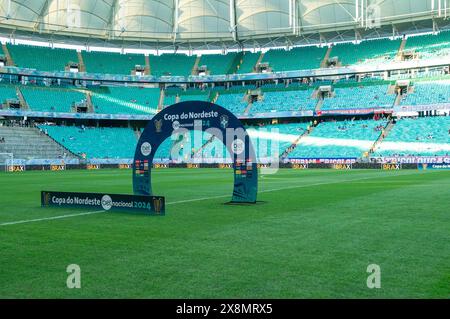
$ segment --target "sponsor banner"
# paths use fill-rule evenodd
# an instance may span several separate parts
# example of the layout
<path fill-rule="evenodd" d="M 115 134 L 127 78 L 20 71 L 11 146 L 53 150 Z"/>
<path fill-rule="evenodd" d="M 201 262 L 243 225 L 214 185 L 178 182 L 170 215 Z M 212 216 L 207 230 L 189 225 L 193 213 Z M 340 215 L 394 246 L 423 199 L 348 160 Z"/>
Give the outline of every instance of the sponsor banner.
<path fill-rule="evenodd" d="M 53 171 L 65 171 L 66 169 L 66 165 L 50 165 L 50 170 Z"/>
<path fill-rule="evenodd" d="M 375 108 L 357 109 L 353 109 L 331 110 L 323 110 L 316 112 L 315 116 L 334 115 L 359 115 L 368 114 L 379 113 L 377 114 L 384 113 L 392 113 L 393 111 L 392 109 L 380 107 L 381 108 Z"/>
<path fill-rule="evenodd" d="M 372 158 L 375 162 L 380 163 L 391 163 L 412 164 L 418 164 L 422 163 L 429 164 L 450 164 L 450 156 L 406 156 L 402 157 L 380 157 Z"/>
<path fill-rule="evenodd" d="M 153 168 L 158 169 L 164 169 L 169 168 L 169 164 L 157 163 L 155 164 L 153 164 Z"/>
<path fill-rule="evenodd" d="M 218 168 L 223 169 L 230 169 L 232 168 L 232 164 L 218 164 Z"/>
<path fill-rule="evenodd" d="M 237 114 L 238 119 L 246 119 L 267 118 L 273 118 L 300 117 L 313 117 L 315 112 L 311 111 L 291 111 L 289 112 L 266 112 L 256 113 L 251 115 L 241 114 Z"/>
<path fill-rule="evenodd" d="M 41 207 L 63 207 L 84 208 L 92 210 L 121 211 L 139 213 L 146 215 L 165 215 L 165 198 L 160 196 L 127 195 L 96 193 L 82 193 L 60 192 L 53 192 L 41 191 Z"/>
<path fill-rule="evenodd" d="M 24 165 L 11 165 L 7 166 L 7 171 L 10 172 L 24 172 L 26 170 L 26 166 Z"/>
<path fill-rule="evenodd" d="M 398 170 L 402 169 L 401 164 L 399 163 L 388 163 L 384 164 L 381 164 L 381 169 L 384 170 Z"/>
<path fill-rule="evenodd" d="M 147 121 L 152 119 L 153 115 L 141 115 L 119 114 L 108 114 L 86 113 L 75 113 L 53 112 L 42 112 L 32 111 L 14 110 L 8 109 L 4 110 L 0 109 L 0 116 L 30 117 L 49 118 L 79 119 L 85 119 L 108 120 L 140 120 Z"/>
<path fill-rule="evenodd" d="M 434 164 L 420 163 L 422 164 L 418 164 L 418 169 L 421 170 L 450 170 L 450 164 Z"/>
<path fill-rule="evenodd" d="M 188 169 L 197 169 L 199 168 L 199 164 L 194 164 L 188 163 L 187 166 Z"/>
<path fill-rule="evenodd" d="M 449 110 L 450 108 L 450 103 L 440 103 L 442 104 L 438 104 L 418 105 L 402 105 L 394 106 L 394 112 L 396 113 L 409 112 L 421 112 L 439 110 Z"/>
<path fill-rule="evenodd" d="M 351 170 L 352 168 L 352 164 L 333 164 L 333 169 L 340 170 Z"/>
<path fill-rule="evenodd" d="M 301 163 L 297 164 L 292 164 L 292 168 L 294 169 L 298 169 L 303 170 L 308 169 L 308 163 Z"/>
<path fill-rule="evenodd" d="M 130 164 L 119 164 L 118 167 L 120 169 L 131 169 L 132 167 L 132 165 Z"/>
<path fill-rule="evenodd" d="M 357 159 L 355 158 L 289 158 L 289 162 L 293 164 L 352 164 L 356 163 Z"/>
<path fill-rule="evenodd" d="M 87 164 L 87 167 L 86 165 L 87 170 L 96 170 L 100 169 L 100 165 L 98 164 Z"/>

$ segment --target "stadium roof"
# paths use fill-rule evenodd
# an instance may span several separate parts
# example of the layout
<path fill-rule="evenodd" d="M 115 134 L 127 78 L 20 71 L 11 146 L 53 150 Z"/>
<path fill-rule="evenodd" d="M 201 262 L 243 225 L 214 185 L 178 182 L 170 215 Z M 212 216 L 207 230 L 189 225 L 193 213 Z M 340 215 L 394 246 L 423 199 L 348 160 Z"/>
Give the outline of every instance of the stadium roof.
<path fill-rule="evenodd" d="M 450 12 L 446 1 L 433 0 L 181 0 L 0 0 L 0 32 L 11 37 L 24 36 L 56 40 L 65 38 L 70 41 L 124 43 L 163 47 L 178 46 L 185 48 L 220 48 L 237 46 L 258 47 L 291 45 L 324 41 L 352 40 L 357 36 L 363 38 L 375 34 L 387 36 L 409 30 L 430 29 L 439 25 L 446 26 L 449 22 L 445 19 Z"/>

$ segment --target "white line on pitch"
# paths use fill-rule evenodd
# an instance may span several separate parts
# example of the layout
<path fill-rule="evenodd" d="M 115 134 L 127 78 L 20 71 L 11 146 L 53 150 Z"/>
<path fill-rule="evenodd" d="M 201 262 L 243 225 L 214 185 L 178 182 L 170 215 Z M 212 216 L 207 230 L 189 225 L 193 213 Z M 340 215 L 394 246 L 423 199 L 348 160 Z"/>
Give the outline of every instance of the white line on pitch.
<path fill-rule="evenodd" d="M 36 222 L 51 220 L 63 219 L 66 218 L 82 216 L 89 215 L 97 214 L 107 212 L 103 210 L 101 211 L 97 211 L 89 212 L 74 214 L 65 215 L 50 217 L 35 219 L 27 220 L 23 220 L 11 222 L 8 222 L 0 224 L 0 226 L 4 226 L 20 224 Z"/>
<path fill-rule="evenodd" d="M 342 183 L 349 182 L 355 182 L 365 180 L 374 179 L 378 178 L 391 177 L 392 175 L 388 176 L 382 176 L 368 177 L 356 179 L 330 182 L 323 182 L 311 184 L 291 186 L 287 187 L 265 190 L 260 191 L 257 193 L 264 193 L 300 188 L 304 188 L 308 187 L 326 185 Z M 38 219 L 24 220 L 2 223 L 1 222 L 0 227 L 5 226 L 43 221 L 63 219 L 68 218 L 82 216 L 104 213 L 109 211 L 100 210 L 102 211 L 97 211 L 81 213 L 42 218 Z M 184 203 L 194 202 L 207 200 L 214 199 L 225 198 L 231 195 L 220 195 L 218 196 L 206 197 L 202 198 L 182 200 L 173 202 L 166 203 L 166 205 L 172 205 Z M 398 176 L 410 175 L 411 174 L 395 175 Z"/>

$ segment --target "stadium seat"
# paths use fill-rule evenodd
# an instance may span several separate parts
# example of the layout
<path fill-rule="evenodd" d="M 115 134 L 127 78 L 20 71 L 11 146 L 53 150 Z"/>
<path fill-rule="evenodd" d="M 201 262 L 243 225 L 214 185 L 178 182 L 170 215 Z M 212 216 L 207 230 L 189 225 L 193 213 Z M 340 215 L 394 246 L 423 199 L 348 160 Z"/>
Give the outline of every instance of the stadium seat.
<path fill-rule="evenodd" d="M 393 107 L 396 96 L 395 94 L 388 94 L 388 85 L 362 85 L 350 87 L 334 88 L 334 96 L 330 98 L 325 98 L 321 109 L 326 110 L 351 109 L 364 108 L 388 108 Z M 364 96 L 364 98 L 360 97 Z"/>
<path fill-rule="evenodd" d="M 99 52 L 93 51 L 89 52 L 85 51 L 81 51 L 86 68 L 86 72 L 93 73 L 113 74 L 117 74 L 130 75 L 132 71 L 136 65 L 145 66 L 145 59 L 144 55 L 140 54 L 123 54 L 108 52 Z"/>
<path fill-rule="evenodd" d="M 92 101 L 95 113 L 108 114 L 131 114 L 150 115 L 156 113 L 158 106 L 160 94 L 160 89 L 158 88 L 119 87 L 105 87 L 103 88 L 92 91 Z"/>
<path fill-rule="evenodd" d="M 0 105 L 4 103 L 6 100 L 11 99 L 17 99 L 17 95 L 15 86 L 11 85 L 0 85 Z"/>
<path fill-rule="evenodd" d="M 261 54 L 260 52 L 256 53 L 248 52 L 250 51 L 245 51 L 242 58 L 242 63 L 240 64 L 238 69 L 236 73 L 241 74 L 250 73 L 254 72 L 254 68 Z"/>
<path fill-rule="evenodd" d="M 413 50 L 419 53 L 421 58 L 427 59 L 431 58 L 435 58 L 443 56 L 448 56 L 450 53 L 450 31 L 443 31 L 434 36 L 433 34 L 414 36 L 408 37 L 405 46 L 405 50 Z"/>
<path fill-rule="evenodd" d="M 151 55 L 149 57 L 151 69 L 151 74 L 155 76 L 187 76 L 191 75 L 192 69 L 194 66 L 196 60 L 196 56 L 190 56 L 183 54 L 163 54 L 159 56 Z"/>
<path fill-rule="evenodd" d="M 219 94 L 218 100 L 215 102 L 219 105 L 227 109 L 233 113 L 236 114 L 243 114 L 248 104 L 249 103 L 244 100 L 245 94 L 246 93 L 227 93 L 223 91 Z"/>
<path fill-rule="evenodd" d="M 221 54 L 206 54 L 202 55 L 200 61 L 199 66 L 206 65 L 211 74 L 216 75 L 227 74 L 232 73 L 231 68 L 232 70 L 233 63 L 238 53 L 233 52 L 225 55 Z"/>
<path fill-rule="evenodd" d="M 405 156 L 429 156 L 450 155 L 450 116 L 437 116 L 435 117 L 413 118 L 406 118 L 398 120 L 392 129 L 376 151 L 374 156 L 392 156 L 396 155 Z"/>
<path fill-rule="evenodd" d="M 401 104 L 404 105 L 425 105 L 429 104 L 450 103 L 450 80 L 443 80 L 441 81 L 418 81 L 413 84 L 414 88 L 414 93 L 409 93 L 402 99 Z"/>
<path fill-rule="evenodd" d="M 0 144 L 0 153 L 13 153 L 16 160 L 45 159 L 62 159 L 75 158 L 75 157 L 53 140 L 35 128 L 28 127 L 0 126 L 0 135 L 5 141 Z"/>
<path fill-rule="evenodd" d="M 273 71 L 303 70 L 304 69 L 315 69 L 320 67 L 321 61 L 324 59 L 327 49 L 326 47 L 307 46 L 309 47 L 304 47 L 294 48 L 288 51 L 281 49 L 272 49 L 266 52 L 262 61 L 263 62 L 268 62 Z"/>
<path fill-rule="evenodd" d="M 263 99 L 260 101 L 254 102 L 250 111 L 251 114 L 259 113 L 272 112 L 301 111 L 299 110 L 314 110 L 318 100 L 311 97 L 313 95 L 314 89 L 305 89 L 292 91 L 285 90 L 265 92 L 263 94 Z"/>
<path fill-rule="evenodd" d="M 63 89 L 39 87 L 23 86 L 20 89 L 28 105 L 33 111 L 48 112 L 63 112 L 68 113 L 72 112 L 72 106 L 77 102 L 81 102 L 86 99 L 85 94 L 81 91 L 74 89 Z"/>
<path fill-rule="evenodd" d="M 20 67 L 36 69 L 42 71 L 64 71 L 66 66 L 69 62 L 78 63 L 78 58 L 76 50 L 45 47 L 26 45 L 16 45 L 8 44 L 7 47 L 15 64 Z"/>
<path fill-rule="evenodd" d="M 332 47 L 331 57 L 338 57 L 340 62 L 344 65 L 362 64 L 360 63 L 368 64 L 381 63 L 387 60 L 392 60 L 396 55 L 400 47 L 401 41 L 400 39 L 395 40 L 387 39 L 382 39 L 378 40 L 373 40 L 363 41 L 358 44 L 350 43 L 339 43 Z"/>
<path fill-rule="evenodd" d="M 364 152 L 368 151 L 381 134 L 381 129 L 385 127 L 387 123 L 386 121 L 359 120 L 354 121 L 324 122 L 319 124 L 308 136 L 300 140 L 298 145 L 289 155 L 290 158 L 359 158 Z"/>
<path fill-rule="evenodd" d="M 131 128 L 107 128 L 105 127 L 99 128 L 71 126 L 58 126 L 40 125 L 39 127 L 55 140 L 75 154 L 79 155 L 86 154 L 86 157 L 90 159 L 128 159 L 133 158 L 137 142 L 137 137 Z"/>

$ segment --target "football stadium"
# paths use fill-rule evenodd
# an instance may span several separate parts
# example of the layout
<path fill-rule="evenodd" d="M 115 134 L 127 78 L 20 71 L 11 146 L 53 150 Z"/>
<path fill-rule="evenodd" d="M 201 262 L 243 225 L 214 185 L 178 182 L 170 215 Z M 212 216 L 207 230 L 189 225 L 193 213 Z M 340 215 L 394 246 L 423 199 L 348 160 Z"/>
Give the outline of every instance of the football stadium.
<path fill-rule="evenodd" d="M 450 293 L 450 0 L 0 0 L 0 299 L 107 299 L 114 298 L 151 299 L 449 299 Z M 271 313 L 271 305 L 237 305 L 231 313 Z M 176 313 L 208 315 L 206 309 L 182 307 Z"/>

